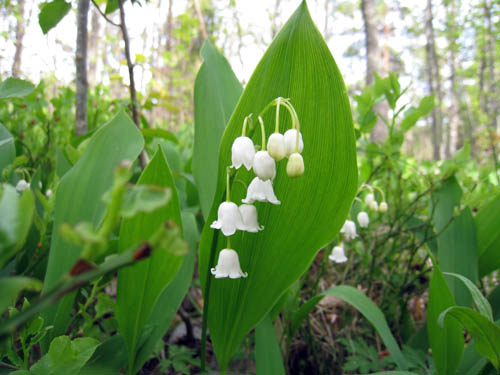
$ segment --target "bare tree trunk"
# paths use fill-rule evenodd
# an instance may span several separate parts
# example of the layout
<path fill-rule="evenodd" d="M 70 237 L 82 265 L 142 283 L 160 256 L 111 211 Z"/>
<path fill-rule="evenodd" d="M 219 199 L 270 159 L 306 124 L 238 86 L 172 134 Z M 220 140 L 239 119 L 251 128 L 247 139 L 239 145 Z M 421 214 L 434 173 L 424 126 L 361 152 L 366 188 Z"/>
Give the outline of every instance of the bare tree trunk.
<path fill-rule="evenodd" d="M 126 25 L 125 18 L 125 13 L 123 4 L 125 0 L 118 0 L 120 13 L 120 26 L 125 46 L 125 56 L 126 58 L 129 76 L 129 88 L 131 100 L 131 104 L 132 116 L 134 122 L 136 126 L 140 129 L 140 118 L 137 106 L 137 98 L 135 85 L 134 72 L 133 73 L 134 65 L 131 60 L 130 47 L 130 42 Z M 147 155 L 143 149 L 139 156 L 139 165 L 143 168 L 147 165 L 149 161 Z"/>
<path fill-rule="evenodd" d="M 76 130 L 75 128 L 76 135 L 81 135 L 87 133 L 87 93 L 88 89 L 87 74 L 87 55 L 88 33 L 87 27 L 88 21 L 88 15 L 90 0 L 78 0 L 77 15 L 77 27 L 76 66 Z"/>
<path fill-rule="evenodd" d="M 21 74 L 21 61 L 23 46 L 23 41 L 25 33 L 24 21 L 25 0 L 18 0 L 18 14 L 16 14 L 17 22 L 16 20 L 15 36 L 16 40 L 15 47 L 15 52 L 14 59 L 12 67 L 12 76 L 17 77 Z"/>
<path fill-rule="evenodd" d="M 488 98 L 488 111 L 490 118 L 490 124 L 493 130 L 500 130 L 499 106 L 500 106 L 499 100 L 498 81 L 495 68 L 496 52 L 496 43 L 492 28 L 491 4 L 488 0 L 484 0 L 484 12 L 487 23 L 486 40 L 488 55 L 487 60 L 488 78 L 489 86 L 487 98 Z"/>
<path fill-rule="evenodd" d="M 203 16 L 200 5 L 199 0 L 193 0 L 196 14 L 200 24 L 200 28 L 201 34 L 204 40 L 208 38 L 208 34 L 207 34 L 205 22 Z"/>
<path fill-rule="evenodd" d="M 361 0 L 361 8 L 364 22 L 366 54 L 366 82 L 369 86 L 374 80 L 374 72 L 381 72 L 381 65 L 380 63 L 382 56 L 378 41 L 377 18 L 376 4 L 374 0 Z M 381 143 L 387 138 L 388 130 L 386 126 L 382 120 L 379 118 L 371 133 L 371 137 L 372 141 Z M 386 102 L 379 102 L 374 108 L 375 110 L 380 116 L 387 117 L 388 108 Z"/>
<path fill-rule="evenodd" d="M 100 29 L 101 29 L 100 16 L 97 10 L 93 8 L 92 12 L 91 23 L 91 30 L 89 34 L 89 41 L 88 45 L 90 58 L 89 61 L 89 69 L 88 73 L 89 79 L 91 83 L 95 83 L 97 80 L 97 66 L 99 45 Z"/>
<path fill-rule="evenodd" d="M 457 52 L 458 48 L 457 44 L 456 19 L 457 15 L 455 1 L 451 0 L 448 5 L 447 17 L 449 21 L 447 33 L 448 39 L 448 48 L 450 55 L 449 61 L 450 67 L 451 104 L 449 114 L 449 123 L 446 144 L 446 157 L 449 158 L 455 153 L 458 147 L 459 126 L 460 120 L 460 105 L 458 84 L 457 75 L 457 68 L 458 64 L 457 59 Z"/>
<path fill-rule="evenodd" d="M 433 157 L 436 161 L 440 159 L 440 148 L 442 136 L 441 131 L 441 113 L 440 109 L 441 103 L 441 89 L 439 73 L 439 68 L 436 51 L 433 25 L 432 4 L 432 0 L 427 0 L 427 4 L 425 12 L 425 25 L 426 47 L 426 58 L 429 92 L 436 95 L 437 105 L 432 112 L 432 133 Z"/>

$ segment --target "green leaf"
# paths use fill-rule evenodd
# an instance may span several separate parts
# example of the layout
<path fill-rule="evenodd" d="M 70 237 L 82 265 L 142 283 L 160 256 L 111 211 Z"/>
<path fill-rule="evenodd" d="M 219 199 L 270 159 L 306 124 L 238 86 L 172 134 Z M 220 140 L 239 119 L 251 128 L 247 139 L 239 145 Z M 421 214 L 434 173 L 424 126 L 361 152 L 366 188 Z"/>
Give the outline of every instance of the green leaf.
<path fill-rule="evenodd" d="M 491 272 L 500 268 L 500 231 L 497 229 L 500 228 L 500 194 L 498 194 L 485 205 L 481 207 L 474 219 L 477 233 L 477 243 L 479 258 L 479 276 L 483 277 Z"/>
<path fill-rule="evenodd" d="M 99 341 L 92 338 L 76 338 L 72 342 L 68 336 L 61 336 L 56 338 L 51 342 L 48 354 L 41 358 L 30 370 L 30 375 L 48 375 L 71 374 L 78 374 L 80 370 L 91 357 L 94 352 L 99 345 Z"/>
<path fill-rule="evenodd" d="M 129 366 L 133 368 L 138 341 L 151 314 L 158 298 L 167 285 L 171 282 L 181 265 L 183 257 L 167 250 L 163 251 L 155 251 L 151 257 L 131 267 L 118 271 L 116 307 L 115 311 L 118 322 L 119 330 L 127 345 L 129 353 Z M 163 151 L 160 147 L 140 177 L 137 184 L 142 185 L 154 184 L 158 186 L 169 188 L 172 192 L 172 199 L 168 205 L 147 213 L 141 213 L 132 218 L 123 220 L 120 230 L 119 249 L 124 252 L 131 246 L 147 239 L 156 232 L 158 227 L 164 225 L 168 220 L 172 220 L 178 224 L 182 225 L 178 199 L 172 175 Z"/>
<path fill-rule="evenodd" d="M 455 374 L 460 362 L 464 347 L 464 340 L 460 324 L 454 321 L 446 321 L 443 328 L 438 327 L 438 318 L 441 313 L 448 308 L 455 305 L 455 300 L 450 290 L 438 265 L 434 263 L 434 269 L 429 288 L 429 300 L 427 308 L 427 326 L 429 343 L 432 350 L 434 362 L 439 375 L 444 375 Z"/>
<path fill-rule="evenodd" d="M 435 206 L 434 221 L 436 233 L 441 233 L 437 239 L 439 265 L 443 272 L 450 272 L 459 274 L 464 276 L 474 283 L 478 281 L 477 262 L 477 246 L 476 235 L 473 217 L 469 208 L 464 209 L 460 214 L 452 219 L 455 208 L 459 206 L 462 193 L 461 189 L 455 177 L 451 177 L 443 182 L 442 186 L 436 190 L 432 197 Z M 466 287 L 458 279 L 447 277 L 446 279 L 457 304 L 459 305 L 470 306 L 472 301 L 470 294 Z"/>
<path fill-rule="evenodd" d="M 146 213 L 151 212 L 166 205 L 169 201 L 171 196 L 171 191 L 169 188 L 165 188 L 155 185 L 136 185 L 126 190 L 124 195 L 122 205 L 120 209 L 120 214 L 126 218 L 131 218 L 141 212 Z M 109 203 L 110 198 L 108 194 L 105 199 L 106 203 Z"/>
<path fill-rule="evenodd" d="M 80 255 L 82 247 L 65 242 L 58 230 L 64 222 L 74 227 L 79 222 L 90 222 L 96 227 L 101 220 L 105 210 L 105 205 L 101 198 L 105 192 L 109 190 L 112 184 L 114 170 L 122 160 L 135 160 L 143 147 L 144 141 L 136 126 L 124 112 L 119 112 L 111 121 L 98 129 L 92 137 L 86 149 L 78 161 L 60 180 L 55 198 L 55 208 L 54 227 L 46 274 L 44 290 L 49 290 L 69 271 Z M 69 320 L 74 298 L 74 292 L 62 299 L 44 312 L 45 324 L 54 326 L 43 342 L 46 348 L 48 340 L 65 332 Z"/>
<path fill-rule="evenodd" d="M 141 132 L 144 137 L 157 138 L 161 138 L 172 142 L 178 145 L 178 141 L 175 135 L 171 132 L 164 129 L 141 129 Z"/>
<path fill-rule="evenodd" d="M 420 375 L 413 372 L 403 371 L 382 371 L 384 372 L 380 372 L 367 374 L 365 375 Z"/>
<path fill-rule="evenodd" d="M 213 203 L 217 183 L 218 151 L 223 132 L 242 92 L 242 87 L 232 70 L 228 62 L 207 39 L 201 48 L 201 56 L 204 61 L 196 77 L 194 92 L 195 114 L 195 133 L 193 157 L 193 174 L 198 187 L 201 209 L 205 218 L 207 218 Z"/>
<path fill-rule="evenodd" d="M 305 172 L 301 178 L 291 179 L 285 174 L 286 160 L 278 164 L 273 190 L 281 201 L 281 206 L 257 203 L 260 224 L 266 229 L 256 234 L 237 232 L 231 239 L 232 246 L 238 253 L 242 269 L 249 274 L 248 278 L 235 280 L 227 279 L 213 279 L 210 296 L 208 320 L 211 338 L 221 367 L 225 368 L 232 355 L 247 334 L 270 310 L 282 293 L 308 268 L 317 252 L 334 238 L 344 222 L 357 189 L 357 176 L 355 142 L 350 105 L 342 78 L 327 46 L 310 18 L 306 3 L 302 3 L 276 37 L 258 65 L 241 97 L 222 138 L 219 155 L 218 182 L 214 203 L 202 234 L 199 265 L 200 279 L 204 285 L 209 268 L 209 257 L 214 231 L 209 226 L 216 218 L 218 206 L 224 196 L 226 167 L 231 165 L 231 147 L 234 139 L 240 135 L 244 117 L 252 113 L 256 116 L 273 100 L 279 96 L 291 99 L 300 119 L 305 147 L 303 153 Z M 231 195 L 234 202 L 240 203 L 247 190 L 240 184 L 233 184 Z M 274 109 L 263 116 L 267 134 L 274 130 Z M 249 184 L 253 176 L 242 167 L 235 177 Z M 217 252 L 227 245 L 221 234 L 217 246 Z M 280 123 L 282 131 L 291 124 L 287 116 Z M 255 144 L 260 144 L 260 131 L 255 131 L 252 135 Z"/>
<path fill-rule="evenodd" d="M 272 320 L 268 314 L 256 327 L 255 334 L 255 352 L 256 370 L 259 375 L 284 375 L 285 373 L 281 351 L 276 335 Z"/>
<path fill-rule="evenodd" d="M 459 366 L 457 370 L 457 375 L 479 375 L 484 366 L 489 362 L 485 357 L 479 355 L 477 351 L 474 347 L 474 339 L 467 344 L 465 349 Z"/>
<path fill-rule="evenodd" d="M 474 304 L 480 313 L 491 321 L 493 321 L 493 315 L 491 306 L 487 300 L 482 294 L 475 284 L 465 277 L 461 275 L 453 273 L 443 272 L 443 274 L 455 277 L 462 281 L 469 291 L 473 300 Z"/>
<path fill-rule="evenodd" d="M 41 5 L 41 9 L 39 15 L 39 24 L 44 34 L 47 34 L 47 32 L 58 24 L 65 16 L 71 8 L 71 3 L 67 2 L 64 0 L 53 0 L 53 1 L 45 3 Z"/>
<path fill-rule="evenodd" d="M 0 278 L 0 290 L 2 291 L 0 294 L 0 316 L 10 306 L 14 303 L 17 296 L 22 290 L 39 291 L 43 288 L 43 284 L 38 280 L 26 277 L 16 276 L 14 277 Z"/>
<path fill-rule="evenodd" d="M 4 98 L 19 97 L 23 97 L 29 94 L 34 90 L 35 86 L 31 82 L 14 77 L 10 77 L 0 83 L 0 99 Z"/>
<path fill-rule="evenodd" d="M 16 156 L 16 152 L 13 137 L 7 129 L 0 123 L 0 182 L 2 179 L 2 173 L 4 168 L 11 164 L 14 160 Z"/>
<path fill-rule="evenodd" d="M 446 317 L 451 316 L 453 317 L 464 326 L 475 341 L 475 349 L 489 360 L 497 370 L 499 369 L 500 359 L 500 328 L 493 322 L 479 313 L 467 307 L 452 306 L 441 313 L 438 320 L 438 324 L 442 327 L 446 322 Z"/>
<path fill-rule="evenodd" d="M 0 187 L 0 269 L 16 252 L 20 250 L 25 241 L 32 223 L 35 208 L 34 197 L 30 189 L 26 189 L 21 194 L 17 193 L 16 189 L 10 185 L 3 183 Z"/>
<path fill-rule="evenodd" d="M 357 289 L 353 287 L 345 285 L 341 285 L 327 290 L 320 294 L 322 296 L 327 295 L 331 295 L 341 299 L 355 307 L 373 326 L 377 331 L 400 369 L 403 370 L 407 369 L 408 365 L 398 345 L 387 324 L 387 322 L 381 310 L 365 295 Z"/>
<path fill-rule="evenodd" d="M 194 214 L 187 212 L 182 212 L 182 218 L 184 237 L 189 245 L 189 253 L 185 256 L 182 264 L 178 272 L 172 281 L 164 290 L 157 301 L 146 326 L 154 328 L 147 337 L 143 337 L 143 343 L 138 350 L 135 364 L 134 373 L 137 373 L 143 365 L 150 357 L 156 344 L 162 338 L 169 327 L 178 310 L 178 309 L 188 290 L 193 277 L 196 251 L 198 246 L 199 236 L 196 220 Z"/>
<path fill-rule="evenodd" d="M 105 13 L 105 14 L 109 14 L 115 11 L 119 6 L 118 0 L 107 0 L 106 4 Z M 125 2 L 124 0 L 123 2 Z"/>

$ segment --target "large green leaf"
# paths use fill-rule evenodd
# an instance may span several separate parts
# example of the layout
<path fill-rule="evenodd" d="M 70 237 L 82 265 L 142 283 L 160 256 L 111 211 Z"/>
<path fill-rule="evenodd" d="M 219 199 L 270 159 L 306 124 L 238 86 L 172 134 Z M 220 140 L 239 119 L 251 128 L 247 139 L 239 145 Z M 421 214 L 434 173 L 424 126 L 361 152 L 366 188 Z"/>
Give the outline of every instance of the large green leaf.
<path fill-rule="evenodd" d="M 482 277 L 495 270 L 500 268 L 500 231 L 497 229 L 500 228 L 500 194 L 491 200 L 484 206 L 480 209 L 478 213 L 475 217 L 475 225 L 477 233 L 477 243 L 479 258 L 479 276 Z"/>
<path fill-rule="evenodd" d="M 2 291 L 0 294 L 0 315 L 11 305 L 12 305 L 19 292 L 23 290 L 40 291 L 42 288 L 43 284 L 38 280 L 26 277 L 18 276 L 13 277 L 0 278 L 0 290 Z"/>
<path fill-rule="evenodd" d="M 31 82 L 14 77 L 10 77 L 0 83 L 0 99 L 4 98 L 19 97 L 23 97 L 29 94 L 34 90 L 35 86 Z"/>
<path fill-rule="evenodd" d="M 437 264 L 434 264 L 434 268 L 432 277 L 429 288 L 429 300 L 427 308 L 427 326 L 429 343 L 432 350 L 434 362 L 439 375 L 444 375 L 455 374 L 460 362 L 464 347 L 464 340 L 461 327 L 456 321 L 446 321 L 442 329 L 438 324 L 439 315 L 448 308 L 455 305 L 454 298 Z"/>
<path fill-rule="evenodd" d="M 59 23 L 69 11 L 71 8 L 71 3 L 69 3 L 64 0 L 54 0 L 49 2 L 42 4 L 41 9 L 39 15 L 39 24 L 44 34 L 45 34 Z"/>
<path fill-rule="evenodd" d="M 474 339 L 475 341 L 475 347 L 478 353 L 488 358 L 489 361 L 493 364 L 496 369 L 499 369 L 500 361 L 500 328 L 486 317 L 475 311 L 467 307 L 453 306 L 440 313 L 438 324 L 441 326 L 450 320 L 445 318 L 451 316 L 463 325 Z"/>
<path fill-rule="evenodd" d="M 158 299 L 156 304 L 146 325 L 151 330 L 144 330 L 150 332 L 147 336 L 145 335 L 141 338 L 142 344 L 138 350 L 135 364 L 134 373 L 137 373 L 145 362 L 149 359 L 157 343 L 165 334 L 177 312 L 179 307 L 187 292 L 191 283 L 194 271 L 195 257 L 199 239 L 199 234 L 196 221 L 194 215 L 188 212 L 182 212 L 182 218 L 184 237 L 189 246 L 189 253 L 185 256 L 182 264 L 178 272 L 172 281 L 164 290 Z"/>
<path fill-rule="evenodd" d="M 325 291 L 320 295 L 331 295 L 340 298 L 353 306 L 364 315 L 367 320 L 372 324 L 379 334 L 398 366 L 402 370 L 406 370 L 408 366 L 404 357 L 397 343 L 388 326 L 383 313 L 368 297 L 355 288 L 347 285 L 341 285 Z"/>
<path fill-rule="evenodd" d="M 231 165 L 231 148 L 233 140 L 240 135 L 244 117 L 251 113 L 259 114 L 269 102 L 280 96 L 290 98 L 301 120 L 304 143 L 305 174 L 300 178 L 292 180 L 285 174 L 286 160 L 278 163 L 274 189 L 282 205 L 257 204 L 259 221 L 266 228 L 258 233 L 237 233 L 231 237 L 232 246 L 238 253 L 243 271 L 248 272 L 248 278 L 235 280 L 227 279 L 213 279 L 209 303 L 209 331 L 220 364 L 223 369 L 246 335 L 269 311 L 283 292 L 307 269 L 317 252 L 337 234 L 347 215 L 357 187 L 356 154 L 351 112 L 343 80 L 329 50 L 311 19 L 304 1 L 274 40 L 253 74 L 230 120 L 221 142 L 216 197 L 202 235 L 200 250 L 200 276 L 203 284 L 209 271 L 209 256 L 214 232 L 209 226 L 216 217 L 218 205 L 223 198 L 226 166 Z M 232 201 L 240 203 L 246 192 L 242 184 L 232 184 Z M 274 129 L 274 110 L 264 116 L 267 134 Z M 249 183 L 253 176 L 242 168 L 235 178 Z M 217 251 L 226 246 L 226 240 L 220 234 Z M 253 134 L 254 143 L 260 144 L 260 131 Z M 283 118 L 281 131 L 291 124 Z"/>
<path fill-rule="evenodd" d="M 228 62 L 208 40 L 202 45 L 201 54 L 204 61 L 196 77 L 194 92 L 195 114 L 195 133 L 193 157 L 193 173 L 198 189 L 201 208 L 205 218 L 208 216 L 213 203 L 217 182 L 218 151 L 223 132 L 242 92 L 242 87 L 233 72 Z"/>
<path fill-rule="evenodd" d="M 151 257 L 131 267 L 122 269 L 118 273 L 116 307 L 115 311 L 120 332 L 124 338 L 129 352 L 129 366 L 133 367 L 139 338 L 159 296 L 167 285 L 172 281 L 182 262 L 183 256 L 167 251 L 155 251 Z M 141 213 L 129 219 L 124 219 L 120 228 L 119 251 L 125 251 L 131 246 L 147 239 L 162 225 L 169 219 L 181 225 L 181 221 L 179 203 L 172 175 L 163 152 L 160 147 L 136 183 L 140 185 L 156 185 L 170 188 L 172 192 L 172 197 L 168 205 L 151 212 Z"/>
<path fill-rule="evenodd" d="M 22 194 L 18 194 L 15 188 L 7 184 L 2 184 L 0 187 L 0 270 L 6 261 L 16 253 L 23 245 L 29 232 L 31 225 L 35 208 L 34 197 L 30 189 L 24 190 Z"/>
<path fill-rule="evenodd" d="M 285 375 L 285 369 L 283 364 L 283 360 L 279 344 L 276 335 L 271 316 L 267 315 L 256 327 L 255 334 L 255 352 L 256 370 L 259 375 Z"/>
<path fill-rule="evenodd" d="M 12 136 L 8 130 L 0 123 L 0 181 L 2 181 L 2 175 L 3 169 L 12 163 L 16 157 L 16 153 L 15 149 L 14 140 Z"/>
<path fill-rule="evenodd" d="M 65 242 L 59 231 L 61 224 L 67 223 L 73 226 L 80 222 L 91 222 L 95 227 L 100 221 L 104 213 L 105 205 L 101 198 L 112 185 L 114 170 L 122 160 L 135 160 L 142 149 L 144 144 L 142 136 L 132 121 L 124 112 L 120 112 L 108 123 L 95 132 L 78 162 L 61 178 L 56 195 L 55 208 L 54 228 L 45 281 L 44 290 L 50 290 L 71 268 L 80 255 L 81 247 Z M 45 324 L 54 326 L 47 336 L 52 338 L 65 332 L 74 298 L 74 293 L 63 298 L 44 313 Z"/>
<path fill-rule="evenodd" d="M 475 227 L 473 218 L 469 208 L 464 209 L 461 213 L 450 221 L 454 213 L 455 208 L 460 205 L 460 200 L 462 193 L 461 189 L 455 177 L 451 177 L 443 182 L 442 185 L 433 195 L 433 202 L 435 205 L 435 213 L 434 217 L 435 231 L 441 235 L 437 238 L 438 248 L 438 255 L 439 265 L 442 271 L 456 273 L 464 276 L 474 283 L 478 281 L 477 262 L 477 247 Z M 470 293 L 460 280 L 447 276 L 446 280 L 455 298 L 456 304 L 461 305 L 470 306 L 472 301 Z"/>

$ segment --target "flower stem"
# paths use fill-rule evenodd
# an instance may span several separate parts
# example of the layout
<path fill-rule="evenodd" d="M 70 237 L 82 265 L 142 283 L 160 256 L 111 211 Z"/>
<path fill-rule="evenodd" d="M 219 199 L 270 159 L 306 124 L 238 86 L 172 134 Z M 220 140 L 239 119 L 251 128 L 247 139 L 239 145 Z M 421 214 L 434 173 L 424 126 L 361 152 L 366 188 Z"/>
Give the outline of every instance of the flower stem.
<path fill-rule="evenodd" d="M 265 151 L 266 151 L 266 142 L 265 129 L 263 121 L 261 116 L 258 117 L 258 118 L 260 125 L 261 129 L 262 145 L 262 150 Z"/>
<path fill-rule="evenodd" d="M 230 202 L 230 168 L 229 166 L 226 170 L 226 202 Z"/>
<path fill-rule="evenodd" d="M 279 116 L 281 101 L 281 97 L 278 97 L 276 100 L 276 112 L 275 129 L 275 133 L 279 133 Z"/>
<path fill-rule="evenodd" d="M 374 187 L 372 188 L 378 191 L 379 191 L 382 196 L 382 201 L 385 201 L 385 195 L 384 191 L 380 188 L 376 186 L 372 186 Z"/>
<path fill-rule="evenodd" d="M 217 244 L 218 235 L 219 231 L 215 229 L 213 236 L 209 258 L 209 262 L 205 282 L 204 299 L 203 308 L 202 323 L 202 327 L 200 355 L 200 369 L 201 373 L 205 373 L 206 367 L 206 347 L 207 333 L 208 313 L 210 290 L 211 282 L 210 271 L 214 263 Z"/>
<path fill-rule="evenodd" d="M 242 135 L 243 137 L 246 136 L 246 130 L 248 119 L 251 118 L 252 114 L 249 114 L 249 115 L 245 117 L 242 128 Z"/>

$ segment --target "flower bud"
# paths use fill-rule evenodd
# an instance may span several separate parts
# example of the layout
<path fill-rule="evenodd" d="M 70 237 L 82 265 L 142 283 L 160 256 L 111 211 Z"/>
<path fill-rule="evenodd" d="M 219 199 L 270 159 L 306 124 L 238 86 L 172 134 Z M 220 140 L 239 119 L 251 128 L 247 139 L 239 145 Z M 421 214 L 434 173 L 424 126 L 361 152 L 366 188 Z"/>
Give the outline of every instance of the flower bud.
<path fill-rule="evenodd" d="M 376 211 L 374 212 L 378 211 L 378 205 L 377 201 L 373 200 L 375 201 L 373 201 L 369 204 L 369 208 L 374 211 Z"/>
<path fill-rule="evenodd" d="M 276 173 L 276 164 L 275 160 L 271 157 L 267 151 L 258 151 L 255 155 L 253 162 L 253 168 L 254 172 L 260 179 L 264 181 L 269 180 L 274 180 Z"/>
<path fill-rule="evenodd" d="M 368 205 L 369 205 L 375 200 L 374 195 L 375 194 L 370 193 L 366 195 L 365 199 L 365 203 Z"/>
<path fill-rule="evenodd" d="M 274 160 L 279 161 L 283 159 L 286 155 L 285 150 L 285 144 L 284 137 L 282 134 L 278 133 L 274 133 L 269 136 L 267 146 L 267 150 L 269 154 Z"/>
<path fill-rule="evenodd" d="M 383 213 L 387 212 L 388 208 L 388 204 L 384 201 L 382 203 L 381 201 L 379 208 L 379 212 Z"/>
<path fill-rule="evenodd" d="M 369 217 L 367 213 L 363 211 L 360 211 L 357 216 L 357 220 L 360 226 L 360 227 L 364 228 L 368 227 L 369 223 Z"/>
<path fill-rule="evenodd" d="M 286 155 L 289 156 L 292 154 L 296 152 L 296 144 L 297 130 L 295 129 L 290 129 L 285 132 L 284 137 Z M 299 133 L 299 144 L 298 151 L 300 154 L 303 150 L 304 146 L 301 133 Z"/>
<path fill-rule="evenodd" d="M 304 172 L 304 162 L 302 156 L 298 153 L 294 153 L 292 154 L 291 154 L 288 161 L 286 171 L 287 169 L 287 175 L 292 178 L 294 178 L 302 176 Z"/>
<path fill-rule="evenodd" d="M 23 179 L 19 180 L 16 186 L 16 188 L 17 192 L 21 192 L 25 190 L 30 188 L 30 184 Z"/>

